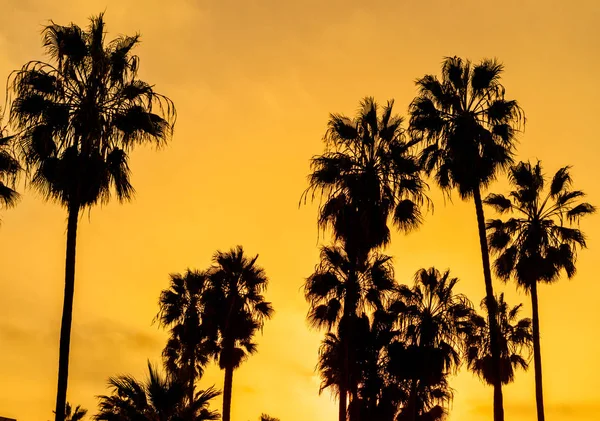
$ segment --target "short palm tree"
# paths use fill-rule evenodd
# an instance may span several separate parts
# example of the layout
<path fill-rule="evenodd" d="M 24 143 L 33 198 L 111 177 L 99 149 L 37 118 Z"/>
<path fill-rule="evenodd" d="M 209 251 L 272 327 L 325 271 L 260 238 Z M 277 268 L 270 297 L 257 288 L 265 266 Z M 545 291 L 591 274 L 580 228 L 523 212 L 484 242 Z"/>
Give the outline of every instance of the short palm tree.
<path fill-rule="evenodd" d="M 258 255 L 251 258 L 246 256 L 242 247 L 239 246 L 227 252 L 217 251 L 213 258 L 213 265 L 209 270 L 209 286 L 203 297 L 204 313 L 208 334 L 215 342 L 213 356 L 218 360 L 220 368 L 225 371 L 223 395 L 223 421 L 230 421 L 234 370 L 240 367 L 247 357 L 256 352 L 257 348 L 254 338 L 262 328 L 266 320 L 271 318 L 274 311 L 271 303 L 266 301 L 263 295 L 268 285 L 268 280 L 264 271 L 257 263 Z"/>
<path fill-rule="evenodd" d="M 356 350 L 361 339 L 357 329 L 359 318 L 370 311 L 383 308 L 385 297 L 395 287 L 390 257 L 374 252 L 369 253 L 367 259 L 356 265 L 342 246 L 330 246 L 321 248 L 321 260 L 315 271 L 305 282 L 305 296 L 310 305 L 308 319 L 312 326 L 325 329 L 330 333 L 333 328 L 338 328 L 338 338 L 341 342 L 340 359 L 343 363 L 339 373 L 338 389 L 339 399 L 339 418 L 345 421 L 348 402 L 348 392 L 356 399 L 358 390 L 358 379 L 352 373 L 356 371 Z M 328 335 L 326 340 L 333 338 Z"/>
<path fill-rule="evenodd" d="M 14 185 L 18 174 L 21 169 L 21 167 L 17 159 L 14 157 L 10 148 L 13 138 L 12 136 L 4 136 L 0 127 L 0 204 L 4 207 L 10 207 L 14 205 L 19 198 L 19 194 L 14 189 Z"/>
<path fill-rule="evenodd" d="M 273 417 L 270 416 L 266 414 L 261 414 L 260 419 L 260 421 L 280 421 L 280 419 Z"/>
<path fill-rule="evenodd" d="M 319 210 L 319 226 L 332 227 L 335 238 L 345 243 L 346 250 L 354 259 L 366 255 L 369 250 L 387 244 L 390 240 L 390 231 L 387 224 L 390 218 L 400 230 L 409 231 L 419 225 L 422 220 L 420 206 L 425 199 L 424 192 L 426 186 L 420 177 L 420 169 L 416 158 L 411 152 L 413 144 L 405 139 L 402 118 L 393 114 L 393 101 L 389 101 L 384 107 L 380 107 L 373 98 L 367 97 L 361 101 L 357 116 L 352 119 L 340 114 L 331 114 L 327 131 L 324 137 L 326 148 L 323 154 L 312 159 L 309 183 L 305 196 L 318 194 L 325 199 Z"/>
<path fill-rule="evenodd" d="M 595 207 L 588 203 L 581 201 L 585 195 L 582 191 L 573 190 L 569 167 L 560 168 L 553 177 L 549 187 L 545 192 L 546 179 L 543 174 L 541 165 L 539 161 L 534 165 L 522 162 L 512 167 L 509 173 L 509 180 L 513 188 L 508 197 L 492 194 L 486 199 L 486 203 L 494 207 L 498 212 L 513 214 L 505 221 L 498 219 L 488 222 L 490 247 L 499 254 L 494 265 L 497 275 L 504 280 L 514 278 L 519 286 L 523 288 L 530 294 L 532 302 L 534 364 L 536 384 L 536 397 L 538 421 L 544 421 L 541 353 L 537 286 L 538 282 L 551 283 L 557 281 L 563 271 L 569 279 L 575 274 L 576 249 L 586 247 L 585 235 L 573 225 L 578 223 L 581 218 L 595 212 Z"/>
<path fill-rule="evenodd" d="M 483 60 L 476 66 L 457 57 L 444 59 L 441 80 L 433 75 L 427 75 L 417 81 L 419 94 L 410 105 L 410 134 L 413 139 L 422 142 L 423 146 L 420 156 L 420 162 L 425 172 L 433 175 L 438 185 L 445 191 L 457 190 L 462 199 L 473 199 L 475 204 L 486 291 L 486 298 L 489 302 L 491 324 L 495 322 L 493 305 L 494 297 L 481 192 L 504 170 L 512 163 L 516 134 L 524 117 L 517 101 L 505 99 L 505 90 L 500 81 L 504 66 L 494 60 Z M 502 384 L 494 384 L 494 421 L 503 421 Z M 497 344 L 492 347 L 495 370 L 499 370 L 499 351 Z M 492 336 L 492 344 L 497 343 Z"/>
<path fill-rule="evenodd" d="M 43 29 L 43 44 L 50 58 L 49 62 L 31 61 L 12 74 L 10 82 L 14 97 L 11 109 L 11 121 L 18 130 L 20 147 L 25 165 L 30 175 L 31 183 L 46 199 L 56 201 L 68 210 L 64 301 L 61 325 L 56 415 L 56 421 L 63 421 L 67 391 L 70 339 L 73 306 L 77 228 L 78 218 L 83 210 L 108 201 L 114 193 L 121 203 L 132 198 L 134 190 L 130 182 L 128 154 L 137 144 L 162 145 L 170 138 L 176 113 L 170 100 L 154 91 L 153 86 L 137 78 L 139 58 L 131 53 L 140 40 L 139 36 L 122 36 L 106 42 L 103 14 L 92 18 L 86 30 L 74 24 L 63 26 L 52 23 Z"/>
<path fill-rule="evenodd" d="M 163 376 L 148 362 L 148 379 L 141 382 L 130 376 L 111 377 L 108 383 L 112 393 L 108 395 L 99 396 L 99 413 L 94 416 L 94 420 L 103 421 L 201 421 L 216 420 L 220 418 L 218 412 L 209 409 L 210 401 L 221 393 L 212 388 L 198 391 L 195 395 L 193 403 L 189 403 L 187 399 L 187 385 L 174 376 Z"/>
<path fill-rule="evenodd" d="M 202 298 L 209 285 L 208 276 L 205 272 L 193 271 L 188 270 L 184 275 L 174 273 L 170 277 L 170 287 L 162 291 L 159 301 L 160 309 L 155 319 L 161 326 L 170 330 L 170 336 L 163 352 L 165 367 L 170 374 L 177 375 L 188 387 L 188 401 L 193 402 L 195 395 L 195 383 L 203 375 L 204 367 L 208 364 L 213 345 L 203 326 L 203 313 L 204 309 Z"/>
<path fill-rule="evenodd" d="M 439 419 L 445 414 L 444 403 L 452 397 L 447 382 L 447 376 L 456 370 L 460 363 L 460 353 L 471 310 L 471 305 L 467 298 L 454 290 L 459 279 L 451 277 L 449 271 L 442 273 L 433 267 L 428 269 L 420 269 L 415 275 L 415 282 L 412 288 L 402 284 L 398 289 L 389 307 L 391 312 L 396 315 L 399 334 L 396 340 L 391 343 L 388 350 L 389 358 L 388 369 L 398 382 L 406 382 L 407 398 L 399 414 L 399 420 Z"/>
<path fill-rule="evenodd" d="M 501 366 L 500 377 L 502 384 L 514 382 L 515 370 L 519 368 L 527 371 L 528 365 L 528 354 L 531 349 L 532 339 L 531 319 L 527 318 L 518 319 L 522 304 L 511 307 L 504 301 L 504 294 L 501 294 L 497 300 L 496 324 L 498 331 L 497 335 L 500 345 Z M 491 354 L 491 342 L 490 327 L 486 317 L 481 316 L 473 312 L 471 319 L 471 325 L 466 336 L 465 347 L 465 354 L 469 370 L 476 374 L 489 385 L 495 384 L 494 372 Z M 486 299 L 481 302 L 482 309 L 487 313 Z"/>

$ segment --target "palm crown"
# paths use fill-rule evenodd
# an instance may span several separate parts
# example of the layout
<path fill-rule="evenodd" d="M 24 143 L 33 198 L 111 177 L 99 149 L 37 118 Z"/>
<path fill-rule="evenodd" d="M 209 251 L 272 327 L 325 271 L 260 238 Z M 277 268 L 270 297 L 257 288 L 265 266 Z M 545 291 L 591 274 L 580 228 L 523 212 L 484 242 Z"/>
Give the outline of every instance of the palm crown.
<path fill-rule="evenodd" d="M 393 101 L 388 102 L 386 106 L 379 108 L 373 98 L 365 98 L 361 103 L 356 117 L 352 119 L 340 114 L 331 114 L 325 136 L 326 148 L 325 153 L 312 159 L 312 173 L 309 177 L 309 186 L 307 192 L 319 192 L 326 199 L 320 208 L 319 224 L 323 227 L 332 226 L 335 237 L 344 241 L 348 251 L 367 250 L 389 243 L 390 237 L 387 221 L 391 218 L 400 229 L 407 231 L 419 225 L 422 219 L 419 205 L 423 202 L 425 185 L 420 177 L 420 169 L 416 159 L 410 151 L 413 144 L 405 140 L 401 117 L 393 115 Z"/>
<path fill-rule="evenodd" d="M 427 75 L 417 81 L 419 94 L 410 106 L 410 133 L 413 138 L 425 144 L 421 152 L 420 159 L 424 169 L 428 174 L 435 173 L 435 178 L 440 187 L 448 190 L 457 188 L 462 198 L 470 197 L 476 188 L 484 187 L 494 180 L 498 171 L 511 165 L 514 146 L 514 137 L 522 119 L 522 112 L 516 101 L 504 99 L 505 91 L 499 80 L 504 67 L 495 60 L 484 60 L 476 66 L 455 56 L 443 62 L 441 80 L 433 75 Z"/>
<path fill-rule="evenodd" d="M 385 295 L 393 290 L 394 285 L 393 274 L 390 257 L 375 252 L 371 252 L 367 261 L 363 262 L 358 268 L 352 264 L 344 248 L 337 246 L 329 246 L 321 248 L 321 261 L 314 272 L 307 280 L 305 284 L 305 296 L 311 306 L 308 317 L 310 322 L 316 327 L 325 327 L 329 330 L 340 322 L 344 314 L 355 316 L 362 314 L 365 310 L 381 308 Z"/>
<path fill-rule="evenodd" d="M 214 264 L 209 271 L 210 285 L 203 297 L 203 303 L 205 307 L 204 315 L 210 334 L 217 335 L 218 357 L 221 368 L 225 368 L 232 364 L 235 369 L 240 365 L 249 354 L 253 354 L 256 350 L 256 345 L 253 341 L 255 335 L 263 326 L 265 320 L 272 317 L 273 311 L 271 303 L 266 301 L 262 294 L 267 288 L 268 280 L 263 269 L 256 264 L 258 256 L 249 258 L 245 255 L 242 246 L 238 247 L 227 252 L 217 252 L 213 258 Z"/>
<path fill-rule="evenodd" d="M 551 282 L 557 279 L 561 271 L 565 271 L 569 278 L 575 274 L 576 247 L 586 247 L 585 237 L 580 230 L 569 225 L 577 223 L 581 217 L 595 212 L 594 206 L 581 200 L 586 195 L 581 191 L 572 189 L 572 181 L 568 167 L 560 168 L 553 177 L 547 192 L 544 192 L 545 180 L 539 160 L 535 165 L 522 162 L 512 168 L 509 174 L 509 181 L 514 188 L 508 198 L 502 195 L 490 194 L 485 202 L 501 213 L 511 213 L 515 215 L 504 221 L 497 219 L 488 222 L 490 248 L 500 253 L 494 265 L 496 272 L 501 279 L 507 280 L 513 275 L 520 286 L 529 289 L 535 281 Z"/>
<path fill-rule="evenodd" d="M 210 353 L 214 347 L 203 324 L 203 315 L 204 307 L 201 299 L 208 287 L 208 274 L 201 272 L 188 270 L 184 275 L 176 274 L 171 275 L 170 288 L 162 291 L 159 301 L 160 310 L 156 318 L 163 327 L 170 328 L 170 336 L 163 352 L 165 366 L 169 373 L 179 376 L 189 386 L 190 399 L 193 399 L 195 380 L 201 377 L 204 371 L 204 366 L 208 363 Z"/>
<path fill-rule="evenodd" d="M 209 407 L 210 401 L 221 393 L 212 388 L 197 392 L 192 403 L 186 402 L 186 385 L 177 378 L 170 376 L 162 376 L 158 370 L 148 363 L 148 378 L 143 383 L 128 375 L 109 378 L 109 384 L 112 394 L 99 396 L 99 412 L 93 419 L 100 421 L 129 421 L 133 420 L 148 421 L 199 421 L 218 420 L 220 417 L 217 411 L 211 411 Z"/>
<path fill-rule="evenodd" d="M 44 45 L 53 63 L 31 61 L 12 75 L 12 87 L 15 97 L 11 110 L 11 120 L 20 130 L 20 142 L 25 164 L 32 173 L 32 184 L 46 196 L 66 206 L 76 204 L 84 208 L 108 200 L 113 189 L 119 201 L 130 199 L 134 191 L 129 178 L 128 153 L 135 145 L 150 142 L 160 145 L 170 137 L 175 117 L 175 110 L 170 100 L 154 91 L 152 86 L 137 78 L 138 58 L 131 51 L 139 43 L 140 35 L 120 37 L 105 43 L 105 26 L 102 14 L 91 19 L 90 27 L 85 30 L 74 24 L 67 26 L 52 24 L 43 30 Z"/>
<path fill-rule="evenodd" d="M 526 353 L 530 352 L 533 338 L 532 329 L 532 321 L 528 318 L 518 319 L 523 304 L 511 307 L 504 301 L 504 294 L 500 294 L 496 306 L 497 310 L 496 314 L 501 364 L 500 375 L 502 384 L 507 384 L 514 381 L 515 370 L 520 367 L 525 371 L 528 367 L 528 357 Z M 492 366 L 490 328 L 486 318 L 473 313 L 465 344 L 467 362 L 469 369 L 490 385 L 494 384 L 494 373 Z M 487 312 L 486 300 L 481 303 L 482 308 Z"/>

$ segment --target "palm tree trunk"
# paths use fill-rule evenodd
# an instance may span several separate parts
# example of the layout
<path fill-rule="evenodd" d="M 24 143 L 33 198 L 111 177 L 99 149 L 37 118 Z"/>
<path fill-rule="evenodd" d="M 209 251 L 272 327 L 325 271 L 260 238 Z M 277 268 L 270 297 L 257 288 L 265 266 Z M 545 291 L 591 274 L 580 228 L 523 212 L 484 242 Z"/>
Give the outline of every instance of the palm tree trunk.
<path fill-rule="evenodd" d="M 194 403 L 195 387 L 195 376 L 194 378 L 195 372 L 196 371 L 192 370 L 192 373 L 190 377 L 189 384 L 188 397 L 189 401 L 188 403 L 191 409 Z"/>
<path fill-rule="evenodd" d="M 225 370 L 225 375 L 223 393 L 223 410 L 222 421 L 230 421 L 230 413 L 231 409 L 232 393 L 233 378 L 234 368 L 230 363 Z"/>
<path fill-rule="evenodd" d="M 540 338 L 539 319 L 538 305 L 537 288 L 537 282 L 533 282 L 531 286 L 532 311 L 533 315 L 532 319 L 533 335 L 534 363 L 537 415 L 538 421 L 545 421 L 543 398 L 542 370 Z"/>
<path fill-rule="evenodd" d="M 346 388 L 344 384 L 341 384 L 339 394 L 340 392 L 339 409 L 339 421 L 346 421 L 347 403 L 347 392 Z"/>
<path fill-rule="evenodd" d="M 75 272 L 76 243 L 78 218 L 80 207 L 78 203 L 73 203 L 69 206 L 68 213 L 67 238 L 66 250 L 65 283 L 63 307 L 60 336 L 58 381 L 55 414 L 55 421 L 64 421 L 65 413 L 67 390 L 69 362 L 70 340 L 72 320 L 74 290 Z"/>
<path fill-rule="evenodd" d="M 490 329 L 491 350 L 494 375 L 494 421 L 504 421 L 502 386 L 500 372 L 500 353 L 497 335 L 496 303 L 493 290 L 488 244 L 486 234 L 485 220 L 483 206 L 480 189 L 476 188 L 473 193 L 476 210 L 478 229 L 482 258 L 484 277 L 486 292 L 486 300 L 488 312 L 488 321 Z"/>

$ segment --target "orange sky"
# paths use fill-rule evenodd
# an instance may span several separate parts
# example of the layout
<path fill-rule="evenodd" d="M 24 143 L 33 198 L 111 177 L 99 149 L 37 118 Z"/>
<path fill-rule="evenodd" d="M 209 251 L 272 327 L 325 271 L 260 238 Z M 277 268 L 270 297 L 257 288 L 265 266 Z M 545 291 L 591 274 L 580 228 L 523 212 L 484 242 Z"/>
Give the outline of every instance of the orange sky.
<path fill-rule="evenodd" d="M 328 393 L 317 395 L 319 381 L 314 371 L 320 334 L 309 331 L 305 322 L 306 306 L 300 287 L 318 260 L 315 206 L 298 208 L 299 197 L 305 187 L 310 156 L 322 152 L 322 139 L 329 112 L 353 114 L 362 96 L 371 95 L 381 102 L 395 98 L 397 112 L 403 114 L 415 93 L 414 80 L 426 73 L 438 73 L 442 56 L 457 55 L 475 60 L 494 55 L 506 64 L 504 79 L 509 97 L 519 99 L 529 119 L 518 151 L 520 159 L 542 159 L 548 173 L 572 163 L 576 185 L 587 192 L 592 203 L 600 205 L 598 158 L 600 150 L 595 122 L 600 114 L 599 49 L 600 4 L 597 0 L 549 1 L 506 0 L 501 2 L 465 1 L 342 1 L 220 0 L 73 1 L 3 0 L 0 6 L 0 79 L 30 59 L 41 58 L 40 29 L 49 20 L 84 25 L 88 16 L 106 9 L 109 37 L 141 31 L 141 77 L 174 100 L 179 114 L 174 141 L 165 151 L 137 150 L 131 160 L 136 201 L 123 206 L 112 204 L 85 214 L 79 231 L 69 400 L 95 413 L 96 395 L 105 393 L 106 377 L 121 373 L 143 374 L 147 357 L 158 364 L 165 336 L 151 324 L 160 290 L 167 286 L 169 273 L 208 266 L 212 253 L 241 243 L 249 253 L 258 253 L 271 282 L 268 294 L 277 312 L 260 339 L 259 353 L 234 374 L 233 421 L 256 420 L 262 411 L 287 421 L 323 421 L 336 419 L 336 408 Z M 28 191 L 16 210 L 3 211 L 0 239 L 0 415 L 27 421 L 51 420 L 54 405 L 60 312 L 62 304 L 66 211 Z M 541 321 L 547 417 L 554 421 L 597 419 L 600 408 L 600 366 L 598 256 L 600 235 L 596 216 L 583 223 L 591 247 L 580 255 L 577 277 L 541 289 Z M 409 282 L 419 267 L 448 268 L 461 279 L 460 289 L 477 304 L 484 294 L 473 205 L 457 200 L 446 205 L 434 189 L 435 210 L 421 230 L 405 237 L 396 234 L 388 253 L 394 256 L 398 281 Z M 450 421 L 491 420 L 491 389 L 464 371 L 450 383 L 456 391 Z M 533 373 L 532 369 L 504 390 L 507 420 L 532 420 L 535 413 Z M 495 284 L 498 292 L 506 289 L 510 303 L 524 301 L 529 315 L 528 297 L 515 293 L 512 285 Z M 200 384 L 222 386 L 222 373 L 210 368 Z M 503 182 L 493 189 L 503 191 Z"/>

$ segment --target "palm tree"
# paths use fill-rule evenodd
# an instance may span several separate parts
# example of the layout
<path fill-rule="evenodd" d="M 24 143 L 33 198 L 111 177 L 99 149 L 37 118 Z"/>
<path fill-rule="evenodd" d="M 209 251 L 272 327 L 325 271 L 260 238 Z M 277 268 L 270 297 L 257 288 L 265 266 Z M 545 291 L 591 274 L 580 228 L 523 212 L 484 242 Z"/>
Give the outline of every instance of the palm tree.
<path fill-rule="evenodd" d="M 422 220 L 420 206 L 425 199 L 423 192 L 426 186 L 420 178 L 420 170 L 416 157 L 411 154 L 413 143 L 406 141 L 402 124 L 402 118 L 393 114 L 393 100 L 381 109 L 373 98 L 367 97 L 361 101 L 359 110 L 354 120 L 339 114 L 331 114 L 327 131 L 324 137 L 326 148 L 323 154 L 312 158 L 308 189 L 304 193 L 305 199 L 310 193 L 313 199 L 317 194 L 326 199 L 319 209 L 319 227 L 332 227 L 335 238 L 343 242 L 348 253 L 354 258 L 363 257 L 372 249 L 390 242 L 390 233 L 387 223 L 390 218 L 400 230 L 409 231 L 418 226 Z"/>
<path fill-rule="evenodd" d="M 500 346 L 501 367 L 500 374 L 500 380 L 503 385 L 514 381 L 515 370 L 519 368 L 527 370 L 529 361 L 523 356 L 525 352 L 531 349 L 532 340 L 531 319 L 527 318 L 518 319 L 523 304 L 511 307 L 504 301 L 504 294 L 500 294 L 496 304 L 497 335 Z M 490 327 L 488 321 L 483 317 L 473 312 L 465 342 L 465 355 L 467 360 L 468 368 L 485 382 L 490 385 L 495 384 L 495 372 L 492 364 Z M 487 304 L 485 298 L 480 305 L 487 314 Z"/>
<path fill-rule="evenodd" d="M 443 60 L 441 81 L 435 75 L 427 75 L 417 81 L 419 94 L 410 105 L 410 133 L 412 138 L 425 144 L 419 158 L 426 174 L 433 174 L 438 185 L 446 192 L 457 189 L 462 199 L 473 198 L 475 204 L 487 300 L 490 311 L 489 320 L 491 325 L 495 322 L 494 297 L 481 192 L 504 170 L 512 163 L 515 140 L 515 134 L 524 120 L 522 112 L 516 101 L 505 99 L 505 90 L 500 81 L 504 66 L 495 60 L 483 60 L 476 65 L 456 57 Z M 498 381 L 494 386 L 494 421 L 503 421 L 502 386 Z M 492 341 L 492 353 L 495 370 L 499 370 L 499 352 L 494 335 Z"/>
<path fill-rule="evenodd" d="M 65 421 L 80 421 L 84 418 L 88 411 L 79 405 L 73 409 L 69 402 L 67 402 L 65 406 Z"/>
<path fill-rule="evenodd" d="M 504 221 L 497 219 L 488 222 L 490 248 L 499 254 L 494 266 L 496 274 L 503 280 L 514 278 L 519 286 L 523 288 L 530 294 L 532 302 L 534 363 L 536 386 L 536 398 L 538 421 L 544 421 L 541 356 L 537 282 L 551 283 L 557 281 L 564 270 L 569 279 L 575 274 L 576 249 L 586 247 L 585 236 L 574 224 L 579 222 L 580 218 L 595 212 L 595 207 L 580 200 L 586 195 L 581 191 L 573 190 L 569 167 L 560 168 L 553 177 L 548 191 L 544 192 L 545 180 L 539 160 L 535 165 L 523 162 L 512 167 L 509 173 L 509 180 L 513 188 L 508 198 L 502 195 L 491 194 L 485 201 L 501 213 L 511 213 L 515 215 Z"/>
<path fill-rule="evenodd" d="M 273 417 L 270 416 L 266 414 L 261 414 L 260 419 L 260 421 L 280 421 L 280 419 Z"/>
<path fill-rule="evenodd" d="M 358 323 L 361 316 L 371 310 L 382 309 L 385 295 L 394 289 L 393 272 L 390 257 L 374 252 L 369 253 L 366 261 L 354 262 L 343 246 L 330 246 L 321 248 L 321 260 L 315 271 L 305 282 L 305 296 L 310 305 L 308 319 L 313 327 L 324 328 L 329 332 L 336 327 L 338 331 L 338 337 L 341 342 L 340 356 L 343 366 L 339 368 L 338 390 L 339 398 L 339 416 L 342 421 L 346 419 L 348 392 L 356 401 L 358 392 L 358 383 L 357 376 L 352 374 L 356 369 L 356 349 L 360 340 Z M 328 335 L 326 340 L 333 338 Z"/>
<path fill-rule="evenodd" d="M 173 103 L 167 98 L 154 92 L 153 87 L 137 78 L 139 59 L 131 52 L 139 42 L 139 35 L 119 37 L 105 43 L 105 27 L 103 14 L 90 19 L 90 26 L 85 30 L 74 24 L 63 26 L 52 23 L 43 29 L 43 44 L 50 58 L 49 62 L 31 61 L 12 74 L 10 84 L 15 96 L 11 109 L 11 121 L 19 131 L 19 141 L 25 165 L 31 177 L 31 183 L 48 200 L 56 201 L 68 210 L 64 301 L 61 325 L 56 415 L 56 421 L 63 421 L 67 389 L 71 323 L 74 291 L 75 259 L 78 217 L 82 211 L 99 203 L 107 203 L 113 194 L 122 202 L 132 199 L 134 190 L 130 182 L 128 155 L 135 145 L 150 143 L 160 146 L 171 137 L 175 116 Z"/>
<path fill-rule="evenodd" d="M 209 410 L 210 401 L 221 394 L 212 387 L 208 389 L 199 391 L 195 394 L 194 401 L 190 403 L 187 400 L 187 385 L 174 376 L 163 376 L 148 362 L 148 377 L 146 381 L 141 382 L 132 377 L 127 375 L 110 378 L 108 383 L 112 393 L 108 395 L 99 396 L 99 412 L 93 419 L 100 421 L 198 421 L 219 420 L 218 412 Z"/>
<path fill-rule="evenodd" d="M 380 108 L 373 98 L 367 97 L 361 101 L 357 116 L 353 119 L 340 114 L 330 114 L 328 129 L 324 137 L 326 148 L 323 154 L 312 159 L 309 186 L 303 197 L 319 195 L 324 201 L 319 209 L 319 227 L 333 229 L 334 238 L 342 243 L 349 261 L 355 268 L 350 271 L 350 276 L 355 278 L 368 257 L 370 250 L 386 245 L 390 240 L 390 231 L 387 224 L 390 219 L 400 230 L 407 232 L 418 226 L 422 220 L 420 205 L 427 199 L 423 193 L 426 186 L 420 178 L 420 168 L 415 157 L 411 152 L 414 143 L 406 141 L 402 124 L 402 118 L 393 114 L 393 101 L 389 101 L 386 106 Z M 339 420 L 346 420 L 346 393 L 340 393 Z M 352 324 L 351 312 L 353 305 L 344 307 L 349 312 L 343 319 Z M 346 354 L 344 372 L 349 372 L 350 359 Z M 343 352 L 348 355 L 350 344 L 343 343 Z"/>
<path fill-rule="evenodd" d="M 6 207 L 10 207 L 14 205 L 19 198 L 19 194 L 14 189 L 14 185 L 18 174 L 21 169 L 20 165 L 11 152 L 10 148 L 13 138 L 12 136 L 5 136 L 0 126 L 0 204 Z"/>
<path fill-rule="evenodd" d="M 396 315 L 399 333 L 398 338 L 388 346 L 389 361 L 388 370 L 397 382 L 405 382 L 407 391 L 407 398 L 398 416 L 398 420 L 434 420 L 441 419 L 445 413 L 444 404 L 452 395 L 447 383 L 447 376 L 456 370 L 460 363 L 460 351 L 471 311 L 471 304 L 465 296 L 454 291 L 459 279 L 450 277 L 449 271 L 441 273 L 433 267 L 428 269 L 420 269 L 415 275 L 415 282 L 412 289 L 405 285 L 398 287 L 396 294 L 389 308 L 392 313 Z"/>
<path fill-rule="evenodd" d="M 213 356 L 218 360 L 220 368 L 225 371 L 223 395 L 223 421 L 230 421 L 233 380 L 233 373 L 250 355 L 256 352 L 258 346 L 253 341 L 258 331 L 262 330 L 265 320 L 270 319 L 274 311 L 270 302 L 265 301 L 263 294 L 267 287 L 268 281 L 264 270 L 256 264 L 259 255 L 250 258 L 245 255 L 242 247 L 238 246 L 228 252 L 217 251 L 213 258 L 213 266 L 208 270 L 209 286 L 203 297 L 204 317 L 209 335 L 215 342 Z"/>
<path fill-rule="evenodd" d="M 202 297 L 208 287 L 208 276 L 205 272 L 193 271 L 188 270 L 184 275 L 173 273 L 170 277 L 170 287 L 162 291 L 159 301 L 160 310 L 155 318 L 163 328 L 170 328 L 170 337 L 163 351 L 163 356 L 167 372 L 177 375 L 188 387 L 188 401 L 193 402 L 195 395 L 195 381 L 201 377 L 208 362 L 213 347 L 202 323 L 204 307 L 202 303 Z"/>
<path fill-rule="evenodd" d="M 88 411 L 80 406 L 81 405 L 75 406 L 74 411 L 69 403 L 67 403 L 66 406 L 65 417 L 65 421 L 80 421 L 84 418 Z"/>

